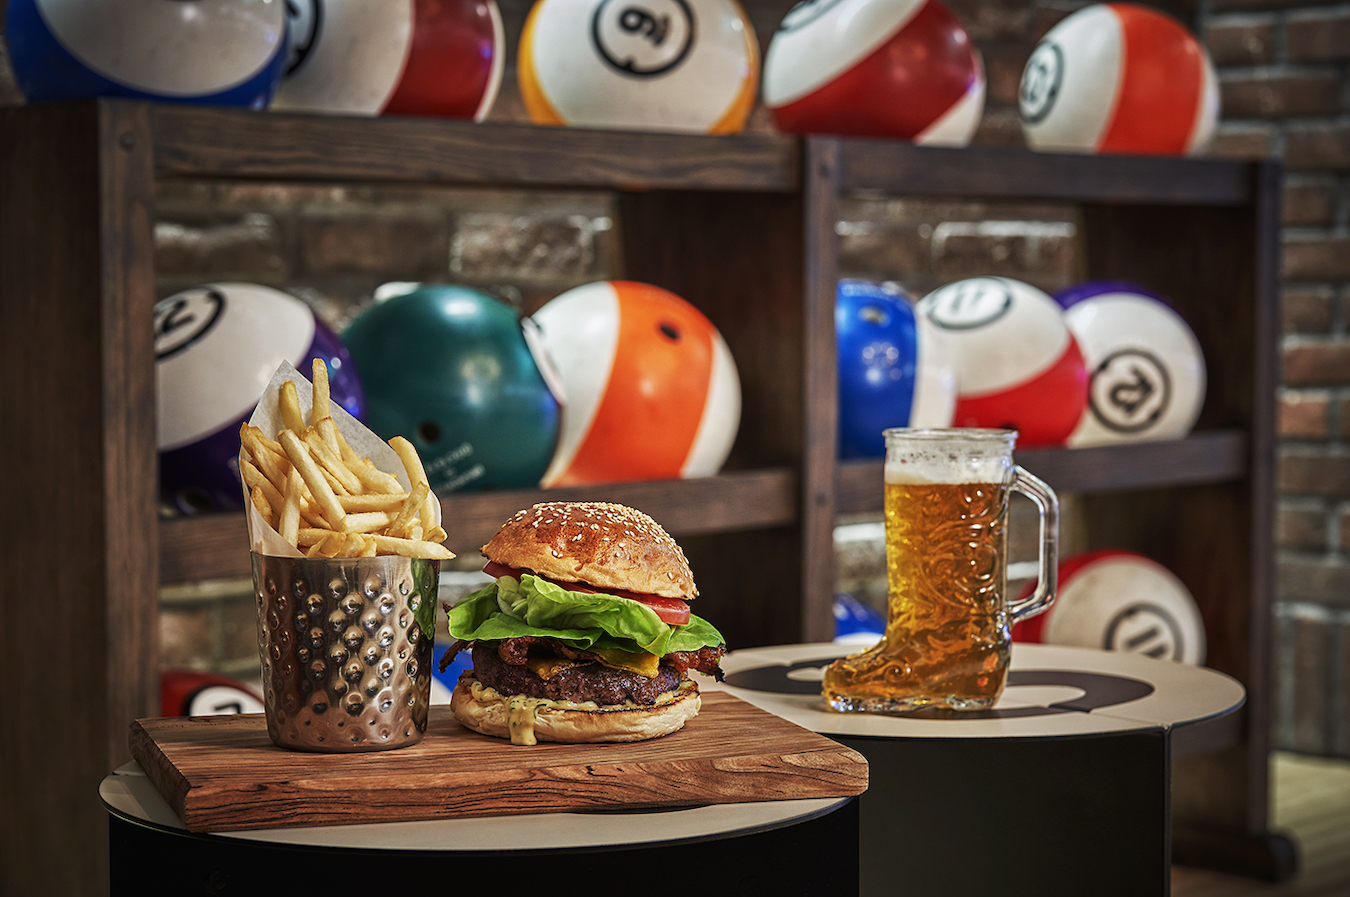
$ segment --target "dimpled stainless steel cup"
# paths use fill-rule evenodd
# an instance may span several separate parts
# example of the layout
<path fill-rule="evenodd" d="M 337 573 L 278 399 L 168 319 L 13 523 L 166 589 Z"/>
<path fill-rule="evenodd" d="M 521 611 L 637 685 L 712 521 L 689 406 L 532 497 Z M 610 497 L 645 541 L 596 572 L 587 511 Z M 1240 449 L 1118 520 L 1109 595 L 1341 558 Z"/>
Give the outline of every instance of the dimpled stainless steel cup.
<path fill-rule="evenodd" d="M 252 567 L 258 611 L 258 633 L 268 734 L 277 746 L 301 751 L 333 753 L 388 750 L 418 743 L 426 732 L 429 705 L 433 640 L 422 632 L 414 616 L 424 601 L 436 602 L 440 561 L 392 556 L 323 559 L 266 556 L 253 552 Z"/>

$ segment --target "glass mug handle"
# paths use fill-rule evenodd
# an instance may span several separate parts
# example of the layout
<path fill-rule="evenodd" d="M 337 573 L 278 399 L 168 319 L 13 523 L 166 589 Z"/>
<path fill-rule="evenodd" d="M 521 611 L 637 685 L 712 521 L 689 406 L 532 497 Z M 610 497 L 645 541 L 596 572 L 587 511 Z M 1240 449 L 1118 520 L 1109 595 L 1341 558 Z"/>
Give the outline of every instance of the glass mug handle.
<path fill-rule="evenodd" d="M 1040 531 L 1037 584 L 1033 594 L 1023 600 L 1010 600 L 1008 606 L 1010 623 L 1036 615 L 1048 609 L 1055 599 L 1057 589 L 1059 506 L 1056 494 L 1050 486 L 1021 467 L 1016 465 L 1011 485 L 1012 489 L 1025 495 L 1038 506 Z"/>

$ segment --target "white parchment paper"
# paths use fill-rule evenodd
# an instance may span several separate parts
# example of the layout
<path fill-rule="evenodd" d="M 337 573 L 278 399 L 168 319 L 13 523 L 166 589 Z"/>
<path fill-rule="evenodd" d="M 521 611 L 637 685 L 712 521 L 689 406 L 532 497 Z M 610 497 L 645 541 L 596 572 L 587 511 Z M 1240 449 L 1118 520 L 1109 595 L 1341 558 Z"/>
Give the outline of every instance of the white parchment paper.
<path fill-rule="evenodd" d="M 400 458 L 391 446 L 335 402 L 330 402 L 330 413 L 340 432 L 357 455 L 367 458 L 381 470 L 395 476 L 406 491 L 411 489 L 411 483 Z M 279 394 L 283 383 L 289 381 L 296 383 L 300 408 L 305 420 L 310 422 L 313 397 L 312 383 L 289 362 L 283 361 L 266 388 L 249 423 L 274 440 L 283 427 L 279 410 Z M 253 505 L 246 484 L 244 488 L 250 549 L 263 555 L 298 557 L 303 555 L 265 521 Z M 440 503 L 432 493 L 432 503 L 436 520 L 422 522 L 427 529 L 440 524 Z M 247 453 L 241 448 L 241 460 Z"/>

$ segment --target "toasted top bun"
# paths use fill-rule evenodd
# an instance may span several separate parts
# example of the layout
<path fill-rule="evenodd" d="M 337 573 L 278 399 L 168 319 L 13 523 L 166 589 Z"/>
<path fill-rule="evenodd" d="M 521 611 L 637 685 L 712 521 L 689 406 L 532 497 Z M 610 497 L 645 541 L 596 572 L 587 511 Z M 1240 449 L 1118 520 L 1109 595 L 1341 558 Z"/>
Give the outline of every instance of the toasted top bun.
<path fill-rule="evenodd" d="M 542 502 L 515 514 L 480 550 L 489 560 L 509 566 L 529 569 L 551 579 L 689 600 L 698 595 L 686 556 L 672 538 L 648 515 L 620 504 L 595 502 Z"/>

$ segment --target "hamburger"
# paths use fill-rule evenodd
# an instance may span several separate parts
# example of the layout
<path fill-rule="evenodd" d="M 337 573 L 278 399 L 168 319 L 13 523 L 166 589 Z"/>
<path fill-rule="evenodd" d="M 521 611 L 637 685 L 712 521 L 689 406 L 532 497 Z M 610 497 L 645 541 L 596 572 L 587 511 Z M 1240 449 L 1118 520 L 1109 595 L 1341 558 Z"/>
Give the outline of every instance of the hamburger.
<path fill-rule="evenodd" d="M 468 728 L 517 743 L 639 741 L 678 731 L 700 708 L 699 686 L 687 675 L 692 670 L 721 680 L 720 660 L 725 652 L 724 639 L 711 624 L 690 612 L 689 603 L 698 593 L 684 552 L 650 516 L 620 504 L 587 502 L 544 502 L 518 512 L 480 549 L 493 582 L 446 608 L 451 636 L 457 640 L 440 659 L 443 672 L 461 651 L 471 651 L 472 668 L 462 674 L 452 694 L 451 709 L 457 720 Z"/>

